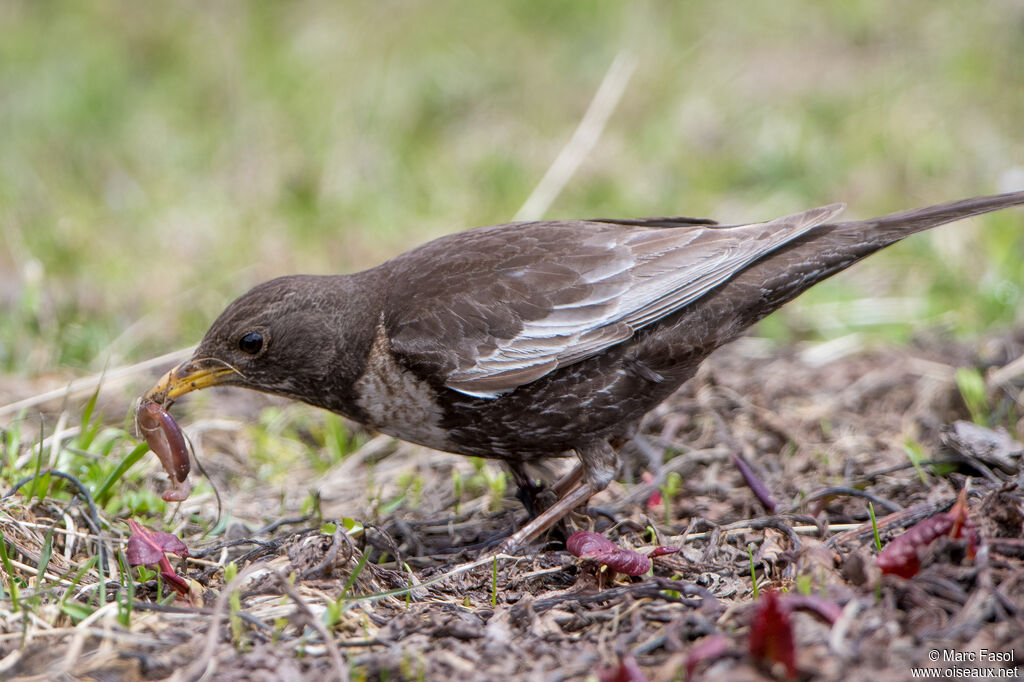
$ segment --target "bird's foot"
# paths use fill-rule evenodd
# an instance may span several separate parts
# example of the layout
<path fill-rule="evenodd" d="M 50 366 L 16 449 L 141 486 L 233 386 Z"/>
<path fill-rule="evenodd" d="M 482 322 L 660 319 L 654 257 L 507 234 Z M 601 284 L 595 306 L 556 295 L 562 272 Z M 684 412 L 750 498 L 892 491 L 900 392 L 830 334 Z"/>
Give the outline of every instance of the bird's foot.
<path fill-rule="evenodd" d="M 582 505 L 594 494 L 595 490 L 591 484 L 578 482 L 576 487 L 572 488 L 553 505 L 510 536 L 500 546 L 495 554 L 514 554 L 528 543 L 536 539 L 560 520 L 576 507 Z"/>
<path fill-rule="evenodd" d="M 618 464 L 617 456 L 614 450 L 607 441 L 599 441 L 578 451 L 581 460 L 573 469 L 554 484 L 551 489 L 558 497 L 557 501 L 543 512 L 530 520 L 527 524 L 507 538 L 498 548 L 496 554 L 513 554 L 548 530 L 566 516 L 575 508 L 585 503 L 595 493 L 605 488 L 614 475 Z M 513 472 L 517 473 L 517 467 L 513 467 Z"/>

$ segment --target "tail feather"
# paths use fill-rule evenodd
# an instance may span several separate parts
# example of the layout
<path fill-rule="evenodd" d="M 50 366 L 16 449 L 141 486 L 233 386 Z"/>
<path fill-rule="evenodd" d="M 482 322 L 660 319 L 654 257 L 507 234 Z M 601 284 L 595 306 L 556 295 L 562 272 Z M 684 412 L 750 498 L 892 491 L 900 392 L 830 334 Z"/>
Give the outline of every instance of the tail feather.
<path fill-rule="evenodd" d="M 875 240 L 892 243 L 912 234 L 955 221 L 1019 205 L 1024 205 L 1024 190 L 1008 193 L 977 197 L 920 208 L 902 211 L 871 220 L 842 222 L 833 224 L 834 229 L 840 232 L 850 228 L 867 233 Z"/>
<path fill-rule="evenodd" d="M 978 197 L 895 213 L 875 219 L 824 224 L 804 234 L 749 266 L 692 311 L 701 317 L 726 319 L 724 307 L 730 309 L 733 324 L 724 333 L 732 339 L 746 328 L 766 316 L 807 289 L 849 267 L 865 257 L 910 235 L 954 221 L 1014 206 L 1024 205 L 1024 191 Z"/>

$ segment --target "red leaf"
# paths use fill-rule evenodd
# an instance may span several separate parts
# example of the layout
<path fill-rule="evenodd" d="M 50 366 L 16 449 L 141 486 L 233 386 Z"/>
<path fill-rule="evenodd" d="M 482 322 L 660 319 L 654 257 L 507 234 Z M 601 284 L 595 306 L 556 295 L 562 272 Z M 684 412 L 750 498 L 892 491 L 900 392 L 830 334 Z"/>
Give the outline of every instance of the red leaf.
<path fill-rule="evenodd" d="M 183 597 L 190 597 L 190 590 L 187 581 L 172 571 L 161 571 L 160 574 L 171 588 L 175 590 L 176 593 Z"/>
<path fill-rule="evenodd" d="M 597 675 L 600 682 L 648 682 L 648 678 L 642 672 L 633 656 L 629 654 L 624 654 L 620 660 L 617 666 L 600 670 Z"/>
<path fill-rule="evenodd" d="M 623 574 L 634 576 L 642 575 L 651 569 L 651 561 L 648 557 L 633 550 L 621 549 L 611 541 L 601 534 L 590 531 L 577 531 L 566 542 L 567 549 L 577 557 L 589 559 Z"/>
<path fill-rule="evenodd" d="M 755 611 L 750 625 L 749 646 L 750 654 L 755 660 L 770 663 L 780 663 L 784 665 L 790 678 L 796 677 L 795 648 L 793 631 L 789 611 L 781 602 L 775 591 L 767 591 L 760 600 Z"/>
<path fill-rule="evenodd" d="M 182 597 L 190 598 L 189 583 L 175 572 L 165 553 L 169 552 L 182 557 L 187 557 L 189 553 L 186 545 L 178 538 L 172 534 L 151 530 L 142 526 L 129 518 L 128 523 L 132 532 L 127 543 L 126 556 L 129 564 L 133 566 L 152 564 L 158 564 L 161 570 L 160 574 L 171 588 Z"/>
<path fill-rule="evenodd" d="M 974 557 L 978 540 L 977 532 L 967 513 L 966 496 L 966 488 L 963 488 L 953 507 L 947 512 L 930 517 L 919 522 L 889 542 L 875 559 L 883 574 L 892 574 L 911 579 L 920 569 L 920 560 L 922 552 L 933 542 L 940 537 L 960 538 L 966 536 L 968 540 L 968 555 Z"/>
<path fill-rule="evenodd" d="M 745 482 L 765 508 L 772 514 L 778 509 L 778 504 L 773 498 L 768 488 L 757 476 L 743 457 L 733 452 L 732 458 L 734 463 L 739 470 Z"/>
<path fill-rule="evenodd" d="M 812 595 L 803 595 L 788 593 L 784 599 L 784 607 L 791 612 L 797 610 L 807 611 L 817 616 L 821 619 L 833 625 L 837 622 L 841 615 L 842 609 L 837 603 Z"/>
<path fill-rule="evenodd" d="M 876 558 L 876 562 L 882 573 L 898 575 L 904 578 L 911 578 L 920 571 L 920 560 L 918 554 L 918 547 L 929 544 L 933 538 L 942 535 L 941 531 L 930 539 L 924 540 L 924 531 L 931 535 L 934 524 L 924 527 L 918 524 L 889 543 Z M 922 531 L 915 535 L 909 533 L 915 529 Z M 929 521 L 933 519 L 925 519 Z"/>
<path fill-rule="evenodd" d="M 182 557 L 188 556 L 187 546 L 173 534 L 151 530 L 142 526 L 133 520 L 128 520 L 132 533 L 128 540 L 126 554 L 129 564 L 133 566 L 155 564 L 161 563 L 165 558 L 164 553 L 169 552 Z"/>
<path fill-rule="evenodd" d="M 657 546 L 650 552 L 646 555 L 651 558 L 679 552 L 681 548 L 677 547 Z"/>
<path fill-rule="evenodd" d="M 631 576 L 638 576 L 647 573 L 651 568 L 651 560 L 642 554 L 631 550 L 617 548 L 611 551 L 594 556 L 594 560 L 618 572 Z"/>
<path fill-rule="evenodd" d="M 575 556 L 583 558 L 591 556 L 596 553 L 617 549 L 617 547 L 614 543 L 600 533 L 581 530 L 574 533 L 567 539 L 566 544 L 567 549 Z"/>
<path fill-rule="evenodd" d="M 706 661 L 711 661 L 719 658 L 728 652 L 729 639 L 722 635 L 712 635 L 705 638 L 691 648 L 687 654 L 684 665 L 686 672 L 686 681 L 690 680 L 695 672 L 698 665 Z"/>
<path fill-rule="evenodd" d="M 645 504 L 646 508 L 649 510 L 662 506 L 663 503 L 661 491 L 655 489 L 648 498 Z M 644 471 L 641 476 L 642 480 L 644 484 L 649 484 L 653 483 L 654 479 L 653 475 L 646 471 Z"/>

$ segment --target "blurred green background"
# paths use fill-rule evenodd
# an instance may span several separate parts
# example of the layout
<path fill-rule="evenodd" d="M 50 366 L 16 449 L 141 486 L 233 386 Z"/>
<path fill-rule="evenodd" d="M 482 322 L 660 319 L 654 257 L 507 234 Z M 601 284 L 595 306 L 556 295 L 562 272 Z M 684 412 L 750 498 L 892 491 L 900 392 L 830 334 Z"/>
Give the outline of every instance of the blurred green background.
<path fill-rule="evenodd" d="M 341 272 L 361 269 L 440 234 L 511 219 L 570 136 L 616 54 L 628 49 L 637 69 L 599 142 L 546 217 L 706 216 L 729 222 L 760 220 L 839 200 L 850 203 L 847 216 L 862 217 L 972 195 L 1024 187 L 1024 4 L 1011 0 L 980 3 L 779 1 L 769 3 L 421 2 L 309 2 L 3 2 L 0 8 L 0 373 L 34 376 L 65 368 L 81 372 L 156 355 L 195 342 L 224 305 L 257 281 L 292 272 Z M 1024 283 L 1024 215 L 1018 210 L 940 230 L 890 250 L 813 291 L 760 329 L 778 339 L 826 338 L 864 330 L 873 338 L 905 338 L 923 325 L 968 335 L 1020 321 L 1020 288 Z"/>

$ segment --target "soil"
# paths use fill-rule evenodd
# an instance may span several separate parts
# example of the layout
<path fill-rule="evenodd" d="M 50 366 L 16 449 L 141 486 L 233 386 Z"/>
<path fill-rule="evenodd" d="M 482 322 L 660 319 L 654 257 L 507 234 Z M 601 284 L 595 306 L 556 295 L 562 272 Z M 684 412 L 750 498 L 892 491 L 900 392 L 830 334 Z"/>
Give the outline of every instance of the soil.
<path fill-rule="evenodd" d="M 266 400 L 216 392 L 199 416 L 183 417 L 207 470 L 226 500 L 227 529 L 215 537 L 202 537 L 195 519 L 215 517 L 216 503 L 210 495 L 195 494 L 160 531 L 172 532 L 186 542 L 192 557 L 172 563 L 192 587 L 190 598 L 158 599 L 156 579 L 136 584 L 132 596 L 116 581 L 106 581 L 108 608 L 83 627 L 18 626 L 0 639 L 0 675 L 12 679 L 215 679 L 219 680 L 394 679 L 653 680 L 700 679 L 907 680 L 916 668 L 937 668 L 936 676 L 1024 675 L 1024 512 L 1020 411 L 1024 371 L 1010 364 L 1024 353 L 1024 331 L 964 345 L 924 337 L 908 348 L 854 348 L 842 343 L 781 347 L 746 338 L 714 354 L 694 379 L 647 417 L 639 441 L 624 448 L 622 477 L 550 537 L 517 556 L 475 562 L 526 517 L 511 489 L 496 504 L 489 491 L 456 490 L 455 482 L 489 471 L 462 459 L 367 434 L 365 445 L 325 472 L 295 470 L 267 481 L 245 458 L 255 436 L 226 413 L 250 420 Z M 883 547 L 915 524 L 948 512 L 966 488 L 967 529 L 956 538 L 945 532 L 913 548 L 921 569 L 910 578 L 880 573 L 870 506 Z M 37 564 L 46 520 L 68 517 L 86 529 L 82 508 L 17 497 L 6 501 L 4 535 L 25 570 Z M 565 534 L 580 528 L 601 532 L 625 548 L 677 547 L 680 551 L 653 559 L 652 574 L 626 578 L 566 552 Z M 97 552 L 94 542 L 55 546 L 50 572 L 70 574 Z M 955 371 L 959 367 L 975 367 L 987 381 L 985 410 L 965 404 Z M 735 460 L 741 458 L 767 491 L 756 495 Z M 348 532 L 324 524 L 343 517 L 359 520 L 364 530 Z M 117 622 L 117 600 L 134 602 L 129 626 Z M 223 566 L 234 561 L 239 576 L 226 585 Z M 319 510 L 301 508 L 315 487 Z M 97 575 L 86 573 L 81 586 L 95 585 Z M 104 535 L 115 544 L 119 529 Z"/>

